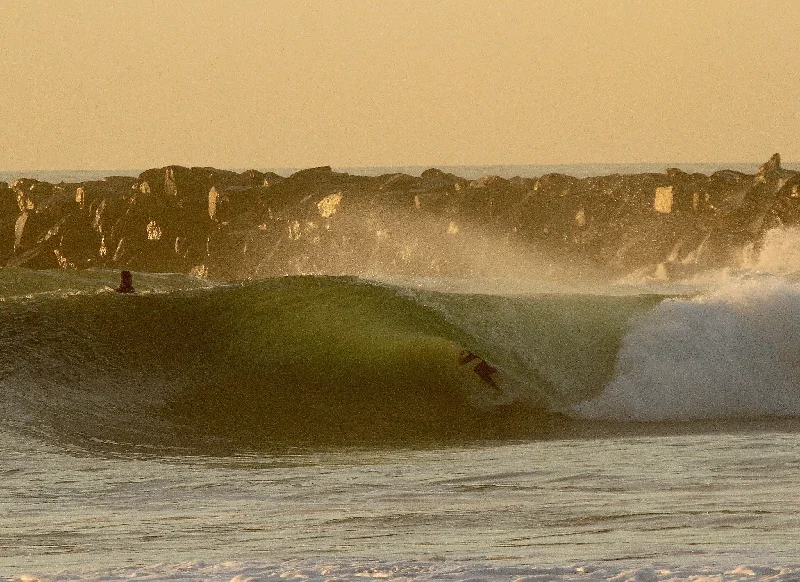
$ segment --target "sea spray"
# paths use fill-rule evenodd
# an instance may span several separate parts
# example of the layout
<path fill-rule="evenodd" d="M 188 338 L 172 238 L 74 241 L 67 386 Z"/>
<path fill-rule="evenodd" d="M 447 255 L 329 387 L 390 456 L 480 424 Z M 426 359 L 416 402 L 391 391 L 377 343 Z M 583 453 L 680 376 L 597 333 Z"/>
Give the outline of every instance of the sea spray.
<path fill-rule="evenodd" d="M 800 361 L 800 285 L 766 277 L 735 280 L 716 290 L 690 299 L 669 298 L 634 321 L 632 329 L 623 342 L 613 380 L 599 396 L 573 407 L 573 413 L 581 418 L 624 421 L 670 421 L 800 415 L 800 383 L 796 374 Z"/>
<path fill-rule="evenodd" d="M 755 250 L 745 267 L 755 272 L 786 276 L 800 273 L 800 228 L 777 228 L 767 231 L 759 249 Z"/>

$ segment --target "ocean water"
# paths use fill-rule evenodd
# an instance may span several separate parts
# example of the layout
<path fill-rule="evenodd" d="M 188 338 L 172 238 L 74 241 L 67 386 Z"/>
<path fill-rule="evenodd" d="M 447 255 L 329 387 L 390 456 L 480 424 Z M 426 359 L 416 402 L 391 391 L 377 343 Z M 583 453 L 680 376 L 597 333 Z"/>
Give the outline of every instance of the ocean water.
<path fill-rule="evenodd" d="M 9 580 L 362 580 L 800 580 L 800 380 L 800 232 L 771 231 L 761 253 L 744 266 L 669 285 L 647 280 L 577 287 L 556 281 L 399 279 L 302 276 L 218 284 L 181 275 L 134 273 L 135 295 L 114 294 L 115 271 L 0 271 L 0 577 Z"/>

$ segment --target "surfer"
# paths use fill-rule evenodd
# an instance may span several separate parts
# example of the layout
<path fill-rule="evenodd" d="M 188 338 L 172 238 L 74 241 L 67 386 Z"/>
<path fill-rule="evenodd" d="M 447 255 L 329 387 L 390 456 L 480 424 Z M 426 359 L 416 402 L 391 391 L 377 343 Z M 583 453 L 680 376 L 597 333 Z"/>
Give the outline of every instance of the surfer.
<path fill-rule="evenodd" d="M 127 270 L 122 270 L 120 278 L 120 285 L 114 290 L 118 293 L 131 293 L 135 292 L 132 282 L 132 276 L 131 272 Z"/>
<path fill-rule="evenodd" d="M 491 376 L 499 370 L 469 350 L 463 350 L 459 355 L 459 364 L 463 365 L 477 359 L 479 361 L 473 370 L 477 376 L 496 390 L 502 393 L 502 389 L 497 384 L 493 377 Z"/>
<path fill-rule="evenodd" d="M 484 381 L 495 389 L 502 392 L 502 391 L 491 376 L 498 370 L 483 360 L 482 360 L 474 367 L 474 372 Z"/>

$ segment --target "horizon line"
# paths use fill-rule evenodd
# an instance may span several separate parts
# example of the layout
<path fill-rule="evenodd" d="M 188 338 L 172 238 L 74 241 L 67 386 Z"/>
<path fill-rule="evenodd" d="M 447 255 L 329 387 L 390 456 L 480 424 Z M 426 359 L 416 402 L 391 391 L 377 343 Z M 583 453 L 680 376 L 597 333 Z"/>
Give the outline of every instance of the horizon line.
<path fill-rule="evenodd" d="M 417 163 L 382 165 L 344 165 L 324 164 L 301 166 L 226 166 L 170 164 L 141 167 L 117 168 L 56 168 L 0 169 L 0 173 L 5 174 L 23 172 L 45 172 L 49 173 L 64 172 L 142 172 L 147 170 L 174 166 L 192 168 L 210 168 L 229 171 L 245 171 L 253 169 L 258 171 L 291 170 L 302 170 L 321 167 L 330 167 L 335 170 L 363 169 L 408 168 L 443 168 L 522 167 L 598 166 L 629 166 L 660 165 L 669 166 L 692 165 L 696 166 L 753 165 L 759 166 L 766 162 L 751 161 L 728 161 L 724 162 L 716 161 L 673 161 L 669 162 L 661 161 L 617 162 L 556 162 L 534 163 L 475 163 L 453 164 L 421 164 Z M 800 161 L 793 161 L 781 160 L 781 165 L 800 165 Z"/>

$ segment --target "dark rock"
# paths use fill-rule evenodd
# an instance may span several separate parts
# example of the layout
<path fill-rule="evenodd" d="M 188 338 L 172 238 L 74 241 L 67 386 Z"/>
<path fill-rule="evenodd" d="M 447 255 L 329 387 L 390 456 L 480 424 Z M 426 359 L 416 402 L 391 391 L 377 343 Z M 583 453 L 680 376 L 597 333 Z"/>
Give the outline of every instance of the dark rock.
<path fill-rule="evenodd" d="M 254 170 L 239 173 L 205 167 L 168 166 L 145 171 L 138 178 L 110 177 L 100 181 L 53 185 L 25 178 L 0 187 L 0 260 L 3 264 L 45 268 L 81 268 L 99 266 L 138 270 L 190 272 L 221 279 L 301 273 L 357 273 L 366 271 L 403 274 L 459 276 L 497 267 L 491 257 L 507 248 L 528 249 L 565 260 L 590 261 L 614 277 L 631 273 L 680 278 L 702 269 L 734 264 L 743 248 L 757 247 L 766 230 L 776 226 L 800 224 L 800 174 L 782 168 L 777 154 L 753 174 L 723 170 L 708 176 L 672 168 L 663 173 L 597 176 L 583 179 L 561 174 L 506 179 L 488 175 L 473 182 L 431 167 L 418 177 L 400 174 L 371 177 L 335 172 L 329 166 L 300 170 L 287 178 Z M 476 265 L 476 255 L 485 257 L 483 266 Z"/>
<path fill-rule="evenodd" d="M 310 168 L 298 171 L 297 171 L 288 178 L 296 182 L 301 181 L 310 181 L 329 180 L 337 174 L 337 173 L 332 170 L 331 166 L 322 166 L 318 167 Z"/>
<path fill-rule="evenodd" d="M 426 190 L 463 188 L 467 186 L 469 181 L 454 175 L 435 168 L 431 168 L 422 172 L 421 176 L 422 182 L 421 187 Z"/>
<path fill-rule="evenodd" d="M 208 206 L 209 218 L 218 223 L 226 223 L 236 216 L 258 207 L 259 200 L 263 195 L 261 187 L 232 186 L 226 187 L 211 186 L 208 196 Z"/>
<path fill-rule="evenodd" d="M 764 176 L 770 174 L 779 173 L 781 170 L 781 159 L 779 153 L 775 153 L 766 163 L 761 166 L 758 172 L 759 175 Z"/>
<path fill-rule="evenodd" d="M 509 181 L 498 176 L 494 175 L 488 175 L 480 178 L 469 183 L 469 188 L 504 188 L 510 186 Z"/>
<path fill-rule="evenodd" d="M 262 186 L 267 187 L 277 184 L 287 179 L 275 173 L 271 172 L 266 172 L 268 173 L 263 174 Z"/>
<path fill-rule="evenodd" d="M 18 206 L 20 211 L 35 210 L 38 205 L 52 196 L 54 191 L 54 185 L 33 179 L 21 178 L 12 183 L 10 187 L 12 191 L 16 194 Z"/>
<path fill-rule="evenodd" d="M 6 263 L 7 267 L 25 267 L 35 269 L 53 269 L 61 267 L 54 253 L 43 247 L 35 247 L 11 257 Z"/>
<path fill-rule="evenodd" d="M 0 264 L 4 263 L 13 252 L 14 245 L 16 220 L 19 213 L 16 195 L 8 186 L 6 182 L 0 182 Z"/>
<path fill-rule="evenodd" d="M 532 190 L 537 180 L 533 178 L 526 178 L 518 176 L 515 176 L 508 181 L 510 186 L 517 189 L 524 190 Z"/>
<path fill-rule="evenodd" d="M 383 180 L 379 188 L 382 191 L 405 190 L 409 190 L 418 186 L 421 181 L 420 179 L 403 173 L 399 173 L 381 177 Z"/>

